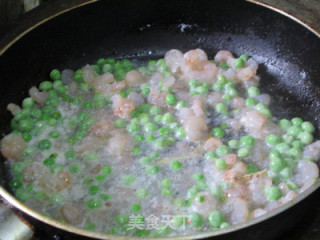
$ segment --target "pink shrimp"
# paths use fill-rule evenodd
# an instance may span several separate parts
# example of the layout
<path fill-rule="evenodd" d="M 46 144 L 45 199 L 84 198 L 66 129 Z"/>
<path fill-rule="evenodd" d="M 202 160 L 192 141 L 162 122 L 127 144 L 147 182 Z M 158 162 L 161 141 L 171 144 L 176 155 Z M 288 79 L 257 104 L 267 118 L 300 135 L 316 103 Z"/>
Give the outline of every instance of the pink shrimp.
<path fill-rule="evenodd" d="M 220 146 L 223 144 L 221 140 L 219 138 L 211 137 L 205 142 L 204 147 L 205 151 L 214 151 Z"/>
<path fill-rule="evenodd" d="M 121 118 L 125 119 L 129 118 L 130 114 L 135 107 L 135 103 L 133 100 L 126 98 L 124 98 L 122 97 L 118 94 L 111 96 L 112 103 L 113 101 L 112 107 L 114 114 L 120 117 Z"/>

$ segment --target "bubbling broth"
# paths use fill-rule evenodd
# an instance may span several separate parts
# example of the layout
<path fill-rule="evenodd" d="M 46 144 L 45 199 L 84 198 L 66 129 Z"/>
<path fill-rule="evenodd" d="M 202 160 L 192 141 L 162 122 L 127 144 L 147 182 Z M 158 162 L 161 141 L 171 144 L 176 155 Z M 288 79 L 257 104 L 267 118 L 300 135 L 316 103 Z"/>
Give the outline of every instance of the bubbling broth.
<path fill-rule="evenodd" d="M 259 90 L 258 64 L 250 57 L 244 54 L 237 58 L 230 52 L 225 50 L 219 51 L 211 61 L 202 49 L 191 50 L 184 53 L 174 49 L 167 52 L 163 59 L 153 60 L 139 66 L 126 59 L 100 58 L 95 65 L 87 65 L 75 71 L 68 69 L 61 71 L 54 69 L 50 74 L 51 81 L 45 81 L 29 90 L 30 97 L 25 98 L 20 106 L 10 102 L 8 109 L 14 116 L 11 122 L 12 132 L 1 140 L 1 153 L 6 158 L 12 174 L 10 185 L 19 200 L 39 212 L 49 217 L 74 226 L 94 231 L 118 235 L 159 237 L 187 235 L 229 227 L 263 215 L 290 201 L 311 186 L 320 174 L 316 163 L 320 157 L 320 141 L 314 141 L 313 134 L 315 130 L 314 125 L 298 116 L 291 119 L 277 119 L 268 107 L 274 102 L 271 96 Z"/>

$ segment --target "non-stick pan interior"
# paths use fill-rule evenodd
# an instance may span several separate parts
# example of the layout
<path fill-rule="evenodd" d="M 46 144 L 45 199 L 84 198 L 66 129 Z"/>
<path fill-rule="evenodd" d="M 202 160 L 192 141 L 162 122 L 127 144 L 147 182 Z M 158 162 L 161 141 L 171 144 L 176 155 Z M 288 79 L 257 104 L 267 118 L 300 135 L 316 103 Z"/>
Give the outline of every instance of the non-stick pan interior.
<path fill-rule="evenodd" d="M 99 57 L 112 57 L 144 60 L 161 58 L 167 50 L 174 48 L 184 51 L 195 48 L 203 48 L 212 59 L 218 50 L 226 49 L 238 56 L 245 53 L 253 57 L 259 64 L 258 74 L 261 78 L 262 91 L 276 95 L 272 103 L 273 108 L 282 104 L 287 113 L 277 112 L 280 117 L 286 114 L 290 117 L 299 116 L 311 121 L 320 129 L 320 57 L 320 42 L 319 37 L 291 19 L 264 7 L 245 1 L 223 0 L 208 1 L 202 0 L 178 0 L 174 1 L 148 0 L 136 1 L 111 0 L 95 2 L 65 13 L 46 22 L 33 30 L 21 38 L 0 57 L 0 132 L 4 134 L 10 132 L 9 122 L 11 117 L 9 112 L 5 110 L 8 102 L 21 103 L 22 99 L 27 96 L 27 91 L 30 87 L 48 79 L 51 69 L 78 68 L 88 63 L 94 64 Z M 0 176 L 6 176 L 3 171 L 3 160 L 0 164 Z M 3 177 L 0 181 L 2 185 L 7 186 Z"/>

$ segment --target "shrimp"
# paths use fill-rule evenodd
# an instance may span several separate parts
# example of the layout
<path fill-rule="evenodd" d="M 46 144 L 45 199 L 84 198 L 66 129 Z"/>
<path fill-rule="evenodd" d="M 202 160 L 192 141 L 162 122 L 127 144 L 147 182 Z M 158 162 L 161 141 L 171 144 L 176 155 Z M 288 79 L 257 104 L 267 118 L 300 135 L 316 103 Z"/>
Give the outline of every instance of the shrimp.
<path fill-rule="evenodd" d="M 85 213 L 84 209 L 83 209 L 78 206 L 69 204 L 65 203 L 67 204 L 62 205 L 59 212 L 62 219 L 66 221 L 68 223 L 75 225 L 81 224 L 82 220 L 83 222 L 84 217 L 83 217 Z"/>
<path fill-rule="evenodd" d="M 280 200 L 281 204 L 284 204 L 294 199 L 297 195 L 297 193 L 293 191 L 288 191 L 285 196 L 283 196 Z"/>
<path fill-rule="evenodd" d="M 238 183 L 233 183 L 231 187 L 226 190 L 225 193 L 226 197 L 230 199 L 231 198 L 239 198 L 243 199 L 247 198 L 248 194 L 248 190 L 244 183 L 236 182 Z"/>
<path fill-rule="evenodd" d="M 17 105 L 13 103 L 9 103 L 7 106 L 7 110 L 9 110 L 13 116 L 14 116 L 21 111 L 21 110 L 20 106 Z"/>
<path fill-rule="evenodd" d="M 115 82 L 113 74 L 109 73 L 105 73 L 97 78 L 93 81 L 93 87 L 94 87 L 96 92 L 100 93 L 107 94 L 115 93 L 126 87 L 126 85 L 125 81 Z"/>
<path fill-rule="evenodd" d="M 223 93 L 219 92 L 213 92 L 211 93 L 210 93 L 207 99 L 207 101 L 209 105 L 214 107 L 216 104 L 224 102 L 223 101 Z"/>
<path fill-rule="evenodd" d="M 107 150 L 112 154 L 118 155 L 119 153 L 120 155 L 123 154 L 125 152 L 131 151 L 135 143 L 132 137 L 126 133 L 127 132 L 121 130 L 115 129 L 110 133 L 111 137 L 107 146 Z"/>
<path fill-rule="evenodd" d="M 220 50 L 222 51 L 219 51 L 216 55 L 214 59 L 217 62 L 225 62 L 230 58 L 234 58 L 232 53 L 228 51 L 224 50 Z"/>
<path fill-rule="evenodd" d="M 202 102 L 198 99 L 194 99 L 192 103 L 192 109 L 195 115 L 196 116 L 200 117 L 204 117 L 205 115 Z"/>
<path fill-rule="evenodd" d="M 91 134 L 99 138 L 106 136 L 107 136 L 112 128 L 112 124 L 110 120 L 104 119 L 96 123 L 92 126 L 90 130 L 90 134 Z"/>
<path fill-rule="evenodd" d="M 249 190 L 251 194 L 251 198 L 254 203 L 258 204 L 262 204 L 266 202 L 267 201 L 266 196 L 265 189 L 272 186 L 272 179 L 266 175 L 266 171 L 262 171 L 260 172 L 259 172 L 251 174 L 251 178 L 248 182 L 247 180 L 248 191 Z"/>
<path fill-rule="evenodd" d="M 194 116 L 194 115 L 193 111 L 189 108 L 182 108 L 178 113 L 178 117 L 179 119 L 182 124 L 188 119 L 193 116 Z"/>
<path fill-rule="evenodd" d="M 130 117 L 130 114 L 135 107 L 135 103 L 133 100 L 126 98 L 121 97 L 119 94 L 118 94 L 111 96 L 112 103 L 113 101 L 112 107 L 114 114 L 120 117 L 121 118 L 126 119 Z"/>
<path fill-rule="evenodd" d="M 204 118 L 195 116 L 192 116 L 186 120 L 185 121 L 183 125 L 184 125 L 184 128 L 187 138 L 193 141 L 199 141 L 204 139 L 208 134 L 208 128 L 206 122 Z"/>
<path fill-rule="evenodd" d="M 244 67 L 246 68 L 241 68 L 237 70 L 236 75 L 236 79 L 242 81 L 246 81 L 255 76 L 256 74 L 256 70 L 251 67 Z"/>
<path fill-rule="evenodd" d="M 135 92 L 131 92 L 128 96 L 127 98 L 134 101 L 136 106 L 137 107 L 138 107 L 142 104 L 144 103 L 144 98 L 139 94 Z"/>
<path fill-rule="evenodd" d="M 39 91 L 37 87 L 34 86 L 29 89 L 29 94 L 32 99 L 37 103 L 41 105 L 43 105 L 48 97 L 49 97 L 48 93 L 44 91 L 42 92 Z"/>
<path fill-rule="evenodd" d="M 232 224 L 238 224 L 243 222 L 247 220 L 249 215 L 249 211 L 247 203 L 243 199 L 239 198 L 235 198 L 227 201 L 226 206 L 227 204 L 229 221 Z"/>
<path fill-rule="evenodd" d="M 57 175 L 57 180 L 56 185 L 55 187 L 58 192 L 59 192 L 66 188 L 70 185 L 71 181 L 69 172 L 62 170 L 64 171 L 60 171 Z"/>
<path fill-rule="evenodd" d="M 318 140 L 311 144 L 306 146 L 303 152 L 303 156 L 306 158 L 310 158 L 316 161 L 319 161 L 320 159 L 320 140 Z"/>
<path fill-rule="evenodd" d="M 267 211 L 263 209 L 259 208 L 256 209 L 251 212 L 250 219 L 251 217 L 251 219 L 260 217 L 261 216 L 267 213 Z"/>
<path fill-rule="evenodd" d="M 231 106 L 233 109 L 244 108 L 245 106 L 245 102 L 244 98 L 240 97 L 237 97 L 233 98 L 231 102 Z"/>
<path fill-rule="evenodd" d="M 165 60 L 166 65 L 170 67 L 171 72 L 174 73 L 174 74 L 179 72 L 181 68 L 181 66 L 185 65 L 185 60 L 182 52 L 178 50 L 174 49 L 167 52 L 166 53 L 164 58 Z"/>
<path fill-rule="evenodd" d="M 310 161 L 302 160 L 301 162 L 300 160 L 296 168 L 297 173 L 296 174 L 294 178 L 296 184 L 300 185 L 301 187 L 304 183 L 309 181 L 310 180 L 314 181 L 313 180 L 318 178 L 319 176 L 319 169 L 316 163 Z"/>
<path fill-rule="evenodd" d="M 214 82 L 216 76 L 218 71 L 218 69 L 214 63 L 208 61 L 207 63 L 203 64 L 203 67 L 197 70 L 193 70 L 189 68 L 183 68 L 183 78 L 187 80 L 196 79 L 200 81 L 201 82 L 207 82 L 211 83 Z"/>
<path fill-rule="evenodd" d="M 225 171 L 224 175 L 224 179 L 227 180 L 234 180 L 234 179 L 244 175 L 247 173 L 247 168 L 245 164 L 241 161 L 236 161 L 232 167 L 231 168 L 231 169 Z M 230 165 L 229 166 L 230 168 Z"/>
<path fill-rule="evenodd" d="M 0 144 L 0 148 L 2 155 L 6 158 L 15 159 L 19 159 L 22 155 L 26 146 L 26 144 L 22 137 L 16 134 L 12 134 L 12 133 L 7 135 L 1 140 Z"/>
<path fill-rule="evenodd" d="M 193 200 L 191 205 L 190 208 L 193 212 L 197 212 L 201 214 L 203 217 L 207 218 L 213 210 L 214 211 L 217 207 L 218 202 L 215 198 L 211 193 L 205 192 L 199 192 L 196 197 L 202 196 L 204 197 L 204 201 L 203 202 L 199 202 L 195 200 Z"/>
<path fill-rule="evenodd" d="M 148 102 L 155 105 L 163 107 L 167 104 L 166 103 L 165 99 L 168 92 L 165 91 L 163 92 L 162 93 L 158 87 L 151 87 L 150 89 L 150 93 L 148 97 Z"/>
<path fill-rule="evenodd" d="M 184 58 L 187 66 L 192 69 L 195 70 L 203 67 L 203 64 L 207 62 L 208 60 L 207 54 L 201 49 L 196 49 L 188 51 L 184 54 Z"/>
<path fill-rule="evenodd" d="M 95 78 L 96 80 L 97 75 L 95 71 L 89 66 L 91 65 L 87 65 L 83 68 L 82 73 L 83 79 L 87 84 L 91 86 L 94 82 Z"/>
<path fill-rule="evenodd" d="M 211 137 L 205 142 L 204 147 L 205 151 L 215 151 L 219 146 L 223 145 L 222 141 L 219 138 Z"/>
<path fill-rule="evenodd" d="M 145 82 L 145 77 L 141 72 L 136 70 L 132 70 L 127 73 L 124 80 L 127 86 L 132 87 L 138 86 L 144 82 Z"/>
<path fill-rule="evenodd" d="M 248 132 L 253 132 L 253 133 L 258 130 L 261 130 L 266 123 L 267 121 L 267 117 L 264 115 L 255 110 L 251 109 L 245 108 L 241 114 L 240 122 L 245 128 Z"/>

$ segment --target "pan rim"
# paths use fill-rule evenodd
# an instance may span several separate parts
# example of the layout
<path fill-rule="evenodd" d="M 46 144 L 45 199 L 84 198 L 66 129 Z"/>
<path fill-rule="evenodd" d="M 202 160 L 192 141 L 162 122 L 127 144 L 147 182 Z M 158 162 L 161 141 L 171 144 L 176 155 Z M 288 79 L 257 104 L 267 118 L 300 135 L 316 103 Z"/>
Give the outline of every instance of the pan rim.
<path fill-rule="evenodd" d="M 75 227 L 69 224 L 65 224 L 45 216 L 22 203 L 11 194 L 3 187 L 0 184 L 0 194 L 12 207 L 21 211 L 25 214 L 35 219 L 51 226 L 70 233 L 92 238 L 95 239 L 104 239 L 127 240 L 154 239 L 152 238 L 130 237 L 114 235 L 91 231 Z M 312 186 L 292 200 L 276 209 L 260 217 L 246 221 L 240 224 L 230 226 L 229 228 L 206 232 L 193 235 L 172 237 L 158 238 L 156 239 L 175 239 L 173 240 L 200 239 L 210 237 L 219 236 L 247 228 L 254 225 L 269 219 L 287 210 L 306 198 L 314 192 L 320 187 L 320 179 L 318 179 Z M 100 1 L 101 0 L 86 0 L 85 2 L 73 6 L 60 11 L 45 18 L 24 30 L 16 36 L 0 50 L 0 57 L 15 43 L 27 34 L 37 27 L 50 20 L 58 16 L 77 8 Z M 269 9 L 285 16 L 299 24 L 320 38 L 320 31 L 316 30 L 300 19 L 280 9 L 267 4 L 259 2 L 255 0 L 244 0 L 247 2 L 255 4 Z"/>

